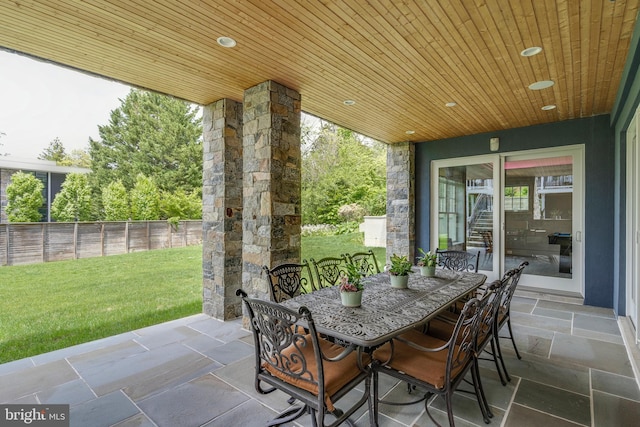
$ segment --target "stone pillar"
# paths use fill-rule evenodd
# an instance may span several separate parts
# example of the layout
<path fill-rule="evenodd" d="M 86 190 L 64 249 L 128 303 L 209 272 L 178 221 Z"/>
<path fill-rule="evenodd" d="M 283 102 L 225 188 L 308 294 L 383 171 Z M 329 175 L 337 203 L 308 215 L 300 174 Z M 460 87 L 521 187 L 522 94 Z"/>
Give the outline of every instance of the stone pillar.
<path fill-rule="evenodd" d="M 392 254 L 406 255 L 412 263 L 415 259 L 415 146 L 410 142 L 395 144 L 389 144 L 387 148 L 387 238 L 386 249 L 387 263 Z"/>
<path fill-rule="evenodd" d="M 223 99 L 204 107 L 203 114 L 203 279 L 203 312 L 222 320 L 232 319 L 242 315 L 241 299 L 235 296 L 236 289 L 240 287 L 242 278 L 242 227 L 243 211 L 242 188 L 243 149 L 242 142 L 242 103 L 227 99 Z"/>
<path fill-rule="evenodd" d="M 300 128 L 301 104 L 300 94 L 273 81 L 267 81 L 244 91 L 243 135 L 244 173 L 243 177 L 244 195 L 243 271 L 242 284 L 246 292 L 260 298 L 270 299 L 266 276 L 262 272 L 262 265 L 273 267 L 284 262 L 300 262 L 301 211 L 301 161 Z"/>

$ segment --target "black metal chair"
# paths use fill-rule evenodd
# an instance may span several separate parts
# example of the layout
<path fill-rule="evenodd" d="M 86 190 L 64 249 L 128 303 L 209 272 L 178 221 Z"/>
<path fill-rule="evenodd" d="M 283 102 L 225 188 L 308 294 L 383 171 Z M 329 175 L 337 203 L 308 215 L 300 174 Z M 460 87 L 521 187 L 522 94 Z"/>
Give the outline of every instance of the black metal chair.
<path fill-rule="evenodd" d="M 281 302 L 301 294 L 311 292 L 315 289 L 310 267 L 308 261 L 304 260 L 301 264 L 291 263 L 287 263 L 279 265 L 271 269 L 267 265 L 263 266 L 263 271 L 266 273 L 272 300 L 276 302 Z"/>
<path fill-rule="evenodd" d="M 513 334 L 510 319 L 510 304 L 521 276 L 524 269 L 529 263 L 526 260 L 513 270 L 505 289 L 501 296 L 501 300 L 500 305 L 496 314 L 496 319 L 494 323 L 495 356 L 500 360 L 503 371 L 507 380 L 511 381 L 504 362 L 499 338 L 507 338 L 511 340 L 516 355 L 518 359 L 522 358 L 517 348 Z M 510 335 L 507 337 L 500 337 L 499 332 L 506 323 Z M 500 375 L 503 385 L 507 384 Z"/>
<path fill-rule="evenodd" d="M 378 401 L 378 373 L 383 373 L 408 383 L 411 389 L 421 387 L 426 390 L 423 399 L 427 414 L 435 424 L 439 425 L 433 418 L 428 409 L 428 397 L 433 394 L 443 397 L 445 401 L 450 425 L 454 427 L 454 417 L 452 405 L 453 395 L 469 371 L 472 375 L 474 390 L 469 392 L 475 394 L 483 413 L 484 419 L 488 422 L 482 388 L 478 372 L 474 367 L 474 354 L 476 350 L 476 342 L 480 325 L 486 311 L 489 298 L 484 299 L 472 298 L 465 305 L 453 328 L 451 336 L 446 341 L 414 329 L 403 334 L 377 349 L 373 354 L 374 358 L 372 365 L 373 372 L 374 414 L 377 414 L 377 404 L 382 403 L 395 404 L 392 402 Z"/>
<path fill-rule="evenodd" d="M 370 357 L 353 346 L 345 348 L 318 337 L 310 311 L 304 306 L 296 312 L 273 302 L 249 298 L 243 290 L 239 289 L 236 294 L 242 297 L 250 320 L 255 346 L 255 387 L 258 393 L 267 394 L 279 389 L 304 405 L 297 407 L 289 408 L 266 425 L 279 425 L 290 422 L 310 411 L 314 426 L 325 426 L 325 415 L 330 412 L 336 419 L 329 426 L 336 426 L 348 420 L 350 416 L 367 401 L 371 414 L 373 409 L 370 397 L 371 374 L 369 369 Z M 364 381 L 364 393 L 349 409 L 343 411 L 334 406 L 338 401 Z"/>
<path fill-rule="evenodd" d="M 380 269 L 376 260 L 375 255 L 372 250 L 365 252 L 359 252 L 351 254 L 345 254 L 346 257 L 349 263 L 353 264 L 360 271 L 363 276 L 367 276 L 375 274 L 380 273 Z"/>
<path fill-rule="evenodd" d="M 436 253 L 438 258 L 438 266 L 449 270 L 460 271 L 477 272 L 479 265 L 479 252 L 471 252 L 452 250 L 444 250 L 436 249 Z"/>
<path fill-rule="evenodd" d="M 317 261 L 311 257 L 310 261 L 314 268 L 316 281 L 316 285 L 319 289 L 321 288 L 330 287 L 338 285 L 342 274 L 346 274 L 347 257 L 344 254 L 339 257 L 326 257 Z"/>

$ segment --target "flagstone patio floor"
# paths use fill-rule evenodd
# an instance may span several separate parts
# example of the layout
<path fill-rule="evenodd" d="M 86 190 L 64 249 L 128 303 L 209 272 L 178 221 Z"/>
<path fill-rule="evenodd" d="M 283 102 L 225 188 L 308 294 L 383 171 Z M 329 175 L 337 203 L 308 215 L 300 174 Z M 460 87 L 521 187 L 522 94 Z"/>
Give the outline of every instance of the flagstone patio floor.
<path fill-rule="evenodd" d="M 202 314 L 193 316 L 41 355 L 0 365 L 0 403 L 50 404 L 61 403 L 70 405 L 70 425 L 79 427 L 110 426 L 210 427 L 261 426 L 288 406 L 286 396 L 278 392 L 259 396 L 253 385 L 254 363 L 252 337 L 239 320 L 222 322 Z M 640 391 L 633 370 L 639 355 L 624 343 L 625 329 L 623 321 L 616 318 L 612 310 L 584 306 L 569 298 L 551 297 L 519 291 L 512 303 L 514 334 L 523 359 L 517 359 L 509 341 L 501 340 L 512 381 L 506 386 L 501 385 L 492 362 L 482 363 L 482 378 L 488 400 L 495 415 L 490 425 L 514 427 L 543 426 L 635 426 L 640 418 Z M 422 404 L 404 406 L 380 405 L 380 426 L 432 426 Z M 457 427 L 484 426 L 477 403 L 472 396 L 457 393 L 453 405 Z M 380 394 L 395 399 L 410 399 L 405 386 L 381 374 Z M 447 426 L 443 401 L 435 398 L 430 404 L 430 411 Z M 352 419 L 356 426 L 368 426 L 369 415 L 365 406 Z M 290 425 L 311 426 L 311 419 L 307 416 Z"/>

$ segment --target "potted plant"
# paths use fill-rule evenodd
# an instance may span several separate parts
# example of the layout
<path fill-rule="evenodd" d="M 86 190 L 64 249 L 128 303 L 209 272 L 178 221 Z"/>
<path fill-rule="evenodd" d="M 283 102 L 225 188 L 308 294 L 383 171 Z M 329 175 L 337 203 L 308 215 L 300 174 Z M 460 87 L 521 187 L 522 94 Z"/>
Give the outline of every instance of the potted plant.
<path fill-rule="evenodd" d="M 437 263 L 437 254 L 430 251 L 426 253 L 422 248 L 418 248 L 419 253 L 420 251 L 420 256 L 417 257 L 417 264 L 420 268 L 421 275 L 428 277 L 434 277 Z"/>
<path fill-rule="evenodd" d="M 346 273 L 341 274 L 339 287 L 342 304 L 347 307 L 360 307 L 362 298 L 363 284 L 361 283 L 362 275 L 355 265 L 347 264 L 346 267 Z"/>
<path fill-rule="evenodd" d="M 392 287 L 399 288 L 407 288 L 408 284 L 408 274 L 412 272 L 412 263 L 408 260 L 406 256 L 400 256 L 393 254 L 390 258 L 391 264 L 389 270 Z"/>

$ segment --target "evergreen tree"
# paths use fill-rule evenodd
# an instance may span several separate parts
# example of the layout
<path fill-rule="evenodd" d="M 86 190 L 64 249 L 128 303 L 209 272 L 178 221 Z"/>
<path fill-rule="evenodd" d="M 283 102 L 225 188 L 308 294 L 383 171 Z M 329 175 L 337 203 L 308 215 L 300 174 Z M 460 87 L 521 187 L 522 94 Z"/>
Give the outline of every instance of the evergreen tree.
<path fill-rule="evenodd" d="M 38 157 L 37 159 L 54 161 L 58 164 L 63 164 L 67 156 L 65 149 L 63 144 L 57 136 L 53 141 L 50 142 L 48 147 L 44 149 L 42 153 Z"/>
<path fill-rule="evenodd" d="M 9 222 L 37 222 L 41 220 L 42 216 L 39 210 L 44 203 L 44 198 L 42 194 L 44 187 L 43 183 L 32 174 L 21 172 L 16 172 L 11 177 L 11 181 L 6 188 L 7 198 L 7 202 L 6 211 Z"/>
<path fill-rule="evenodd" d="M 100 140 L 90 139 L 89 153 L 91 157 L 92 171 L 91 181 L 94 192 L 98 195 L 105 185 L 119 179 L 128 190 L 132 189 L 139 174 L 143 174 L 154 182 L 160 190 L 172 193 L 181 188 L 188 194 L 194 190 L 200 192 L 202 185 L 202 170 L 201 119 L 197 117 L 198 109 L 183 101 L 155 93 L 132 89 L 117 109 L 112 111 L 108 125 L 98 127 Z"/>

